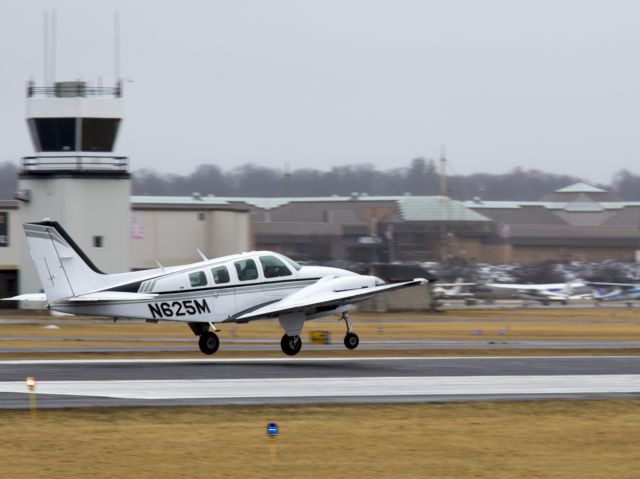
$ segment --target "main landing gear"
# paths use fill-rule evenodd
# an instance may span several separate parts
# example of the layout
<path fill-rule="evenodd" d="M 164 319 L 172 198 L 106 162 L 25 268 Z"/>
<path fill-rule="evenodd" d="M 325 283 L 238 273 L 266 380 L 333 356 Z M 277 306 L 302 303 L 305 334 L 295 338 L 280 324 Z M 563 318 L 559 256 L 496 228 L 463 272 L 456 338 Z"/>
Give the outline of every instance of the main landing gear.
<path fill-rule="evenodd" d="M 219 349 L 220 343 L 219 338 L 215 332 L 216 330 L 212 323 L 188 323 L 191 329 L 195 335 L 199 336 L 199 347 L 202 353 L 209 355 L 213 355 Z"/>
<path fill-rule="evenodd" d="M 284 334 L 281 339 L 281 348 L 284 353 L 290 356 L 294 356 L 300 352 L 302 344 L 302 341 L 299 335 L 291 336 Z"/>
<path fill-rule="evenodd" d="M 199 342 L 199 346 L 202 353 L 209 355 L 213 355 L 218 350 L 220 343 L 218 336 L 212 331 L 208 331 L 200 335 Z"/>
<path fill-rule="evenodd" d="M 344 343 L 346 348 L 352 350 L 357 348 L 359 344 L 359 337 L 352 330 L 352 326 L 350 321 L 348 312 L 344 311 L 341 316 L 341 319 L 344 320 L 347 327 L 347 333 L 344 338 Z"/>

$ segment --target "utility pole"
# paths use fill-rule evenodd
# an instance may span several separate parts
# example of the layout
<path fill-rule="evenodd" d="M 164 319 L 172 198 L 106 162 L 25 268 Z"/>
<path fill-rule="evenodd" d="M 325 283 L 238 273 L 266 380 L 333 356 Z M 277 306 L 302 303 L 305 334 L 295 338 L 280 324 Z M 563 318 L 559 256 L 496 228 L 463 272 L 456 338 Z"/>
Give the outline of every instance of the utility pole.
<path fill-rule="evenodd" d="M 446 156 L 445 145 L 441 145 L 440 162 L 440 196 L 444 197 L 448 197 L 447 190 L 446 166 L 447 159 L 446 161 Z"/>

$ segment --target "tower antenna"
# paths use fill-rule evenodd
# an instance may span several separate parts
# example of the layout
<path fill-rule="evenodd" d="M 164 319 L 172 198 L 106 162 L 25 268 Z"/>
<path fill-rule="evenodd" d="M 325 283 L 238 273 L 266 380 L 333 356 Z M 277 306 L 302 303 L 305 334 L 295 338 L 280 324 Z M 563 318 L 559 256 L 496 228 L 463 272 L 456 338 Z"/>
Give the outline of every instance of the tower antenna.
<path fill-rule="evenodd" d="M 51 12 L 51 39 L 50 70 L 50 80 L 52 84 L 55 84 L 56 76 L 56 58 L 57 30 L 57 12 L 54 8 Z"/>
<path fill-rule="evenodd" d="M 45 87 L 48 86 L 49 54 L 49 48 L 48 44 L 49 38 L 49 13 L 44 11 L 43 16 L 43 82 Z"/>
<path fill-rule="evenodd" d="M 114 14 L 114 76 L 116 85 L 120 79 L 120 17 L 119 12 L 115 11 Z"/>

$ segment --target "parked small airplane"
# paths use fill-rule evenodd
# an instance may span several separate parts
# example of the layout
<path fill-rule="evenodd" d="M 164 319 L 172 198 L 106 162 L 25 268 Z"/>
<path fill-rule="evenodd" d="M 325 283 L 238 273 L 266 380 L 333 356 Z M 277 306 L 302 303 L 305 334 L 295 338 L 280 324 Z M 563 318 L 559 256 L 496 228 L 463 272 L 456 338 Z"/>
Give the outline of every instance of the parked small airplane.
<path fill-rule="evenodd" d="M 439 283 L 433 287 L 431 292 L 434 299 L 438 300 L 455 299 L 465 299 L 474 297 L 473 293 L 463 291 L 464 287 L 477 284 L 472 282 L 465 283 L 463 278 L 459 278 L 453 283 Z"/>
<path fill-rule="evenodd" d="M 640 300 L 640 284 L 628 283 L 616 283 L 594 282 L 588 282 L 587 285 L 595 287 L 597 293 L 593 295 L 593 299 L 599 302 L 618 301 L 626 302 L 630 306 L 632 301 Z M 609 290 L 605 292 L 599 292 L 599 288 L 609 288 Z"/>
<path fill-rule="evenodd" d="M 57 222 L 46 220 L 24 225 L 28 245 L 45 294 L 26 294 L 6 299 L 26 301 L 47 301 L 49 309 L 72 314 L 107 316 L 116 319 L 144 319 L 149 322 L 168 321 L 186 322 L 199 340 L 200 351 L 212 355 L 220 348 L 215 323 L 245 323 L 259 319 L 277 318 L 285 333 L 281 340 L 282 351 L 289 356 L 300 352 L 302 342 L 300 335 L 305 321 L 333 314 L 340 315 L 346 324 L 345 347 L 355 350 L 360 340 L 353 331 L 348 312 L 352 305 L 379 293 L 426 284 L 427 280 L 420 278 L 396 284 L 385 284 L 380 278 L 357 274 L 343 269 L 315 266 L 302 266 L 283 255 L 268 251 L 249 252 L 212 259 L 203 258 L 201 262 L 186 265 L 114 274 L 103 274 L 91 261 Z"/>
<path fill-rule="evenodd" d="M 591 299 L 594 293 L 586 291 L 587 285 L 583 280 L 575 280 L 564 283 L 540 284 L 513 284 L 489 283 L 485 286 L 498 289 L 506 289 L 513 290 L 521 299 L 539 301 L 543 304 L 547 305 L 555 301 L 566 305 L 570 300 Z"/>

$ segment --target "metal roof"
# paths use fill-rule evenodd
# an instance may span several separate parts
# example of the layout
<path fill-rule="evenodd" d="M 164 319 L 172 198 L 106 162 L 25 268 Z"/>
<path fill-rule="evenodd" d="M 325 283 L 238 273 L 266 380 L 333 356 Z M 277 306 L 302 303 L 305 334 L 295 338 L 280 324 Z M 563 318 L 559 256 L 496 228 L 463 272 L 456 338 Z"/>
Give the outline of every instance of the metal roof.
<path fill-rule="evenodd" d="M 563 188 L 556 190 L 555 193 L 607 193 L 607 191 L 603 189 L 587 184 L 583 182 L 580 182 L 573 184 Z"/>
<path fill-rule="evenodd" d="M 422 196 L 404 196 L 397 199 L 402 217 L 406 221 L 466 221 L 487 222 L 491 220 L 485 216 L 469 208 L 463 203 L 446 197 L 438 196 L 432 196 L 428 197 Z"/>

